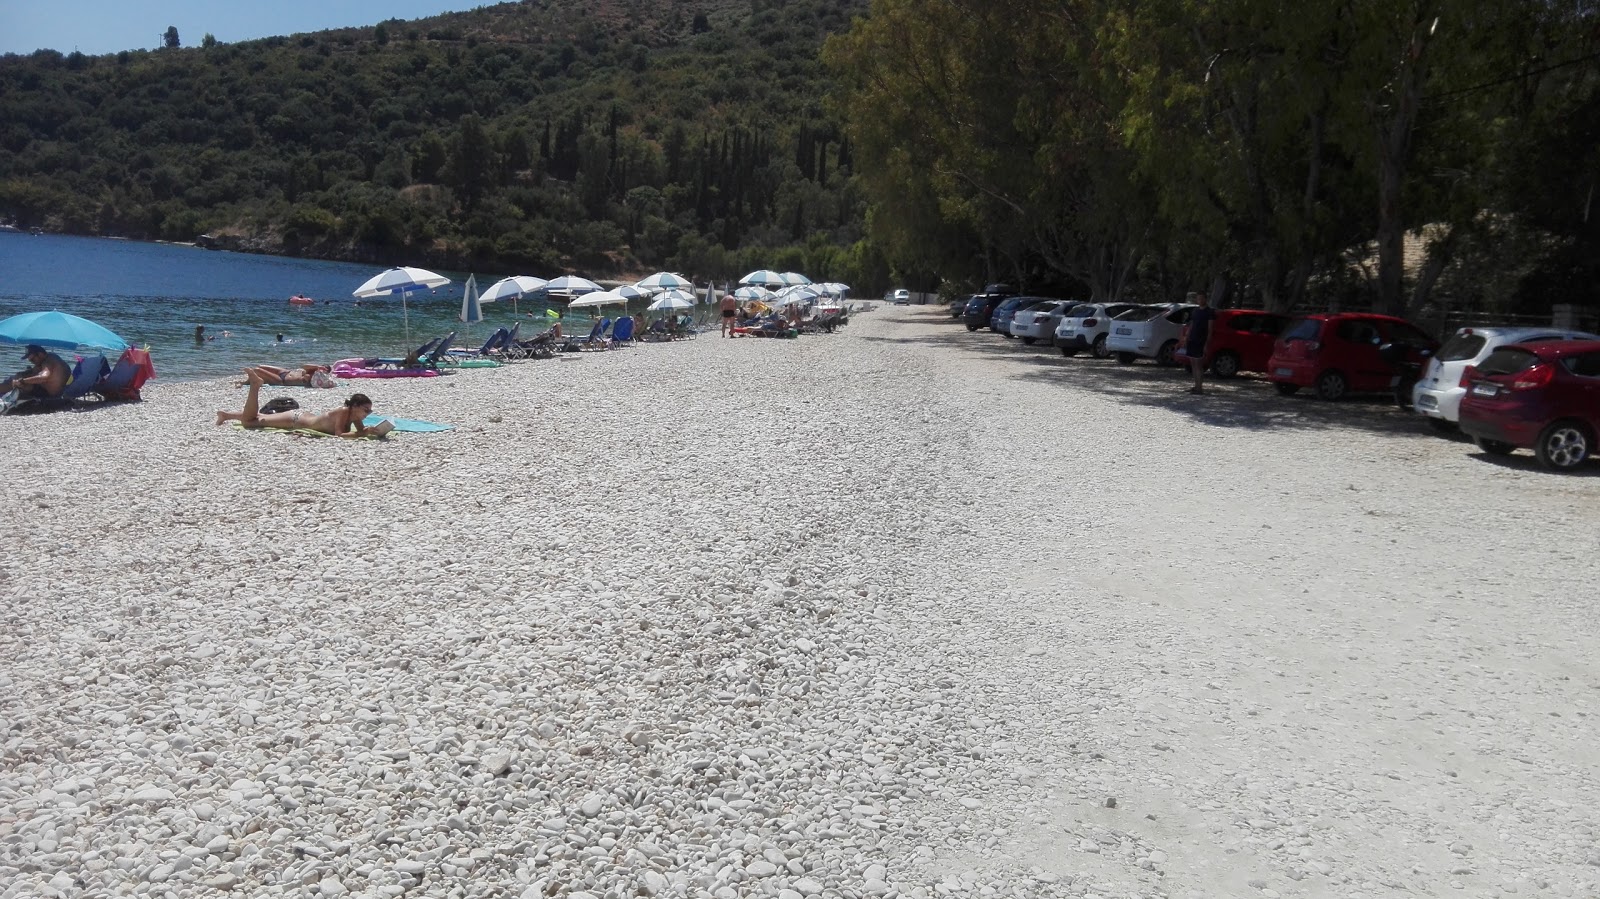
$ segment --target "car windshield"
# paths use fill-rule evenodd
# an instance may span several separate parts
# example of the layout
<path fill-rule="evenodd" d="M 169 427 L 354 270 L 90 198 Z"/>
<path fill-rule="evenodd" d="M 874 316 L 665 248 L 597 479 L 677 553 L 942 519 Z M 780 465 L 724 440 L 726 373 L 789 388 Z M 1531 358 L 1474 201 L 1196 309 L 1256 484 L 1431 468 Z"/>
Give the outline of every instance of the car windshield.
<path fill-rule="evenodd" d="M 1503 347 L 1492 352 L 1477 367 L 1479 373 L 1489 375 L 1514 373 L 1524 370 L 1538 361 L 1537 355 L 1524 349 L 1513 347 Z"/>
<path fill-rule="evenodd" d="M 1133 322 L 1148 321 L 1172 310 L 1163 307 L 1146 307 L 1131 309 L 1116 317 L 1118 321 Z"/>
<path fill-rule="evenodd" d="M 1320 320 L 1307 318 L 1298 320 L 1284 331 L 1281 340 L 1318 340 L 1322 324 Z"/>
<path fill-rule="evenodd" d="M 1487 342 L 1487 338 L 1481 334 L 1463 332 L 1455 335 L 1448 340 L 1435 357 L 1442 362 L 1453 362 L 1475 358 Z"/>

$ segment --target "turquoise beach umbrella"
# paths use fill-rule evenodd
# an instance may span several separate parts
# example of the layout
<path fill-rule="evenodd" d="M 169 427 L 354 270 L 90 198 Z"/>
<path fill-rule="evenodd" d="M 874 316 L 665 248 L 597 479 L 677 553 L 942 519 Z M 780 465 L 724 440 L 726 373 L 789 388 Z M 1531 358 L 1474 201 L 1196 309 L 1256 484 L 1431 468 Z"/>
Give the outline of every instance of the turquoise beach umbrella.
<path fill-rule="evenodd" d="M 125 340 L 99 324 L 77 316 L 56 311 L 19 314 L 0 321 L 0 342 L 22 345 L 31 344 L 64 349 L 73 349 L 79 346 L 90 346 L 118 351 L 125 350 L 128 345 Z"/>

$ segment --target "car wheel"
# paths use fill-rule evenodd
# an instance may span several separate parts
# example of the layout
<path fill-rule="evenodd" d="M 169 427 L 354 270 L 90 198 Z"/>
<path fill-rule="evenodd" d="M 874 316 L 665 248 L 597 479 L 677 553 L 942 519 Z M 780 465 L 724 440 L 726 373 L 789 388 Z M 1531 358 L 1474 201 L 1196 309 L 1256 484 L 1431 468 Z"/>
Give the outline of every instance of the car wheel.
<path fill-rule="evenodd" d="M 1318 398 L 1327 401 L 1336 401 L 1344 397 L 1348 391 L 1348 385 L 1344 375 L 1335 369 L 1324 372 L 1317 377 L 1315 384 L 1315 391 Z"/>
<path fill-rule="evenodd" d="M 1240 365 L 1240 360 L 1237 355 L 1229 351 L 1222 351 L 1215 356 L 1210 366 L 1212 373 L 1221 378 L 1231 378 L 1237 375 Z"/>
<path fill-rule="evenodd" d="M 1094 339 L 1091 350 L 1094 357 L 1098 359 L 1105 359 L 1110 356 L 1110 352 L 1106 346 L 1106 335 L 1101 334 Z"/>
<path fill-rule="evenodd" d="M 1300 390 L 1300 386 L 1296 384 L 1283 382 L 1274 382 L 1274 386 L 1278 393 L 1283 396 L 1290 396 L 1295 394 Z"/>
<path fill-rule="evenodd" d="M 968 324 L 966 327 L 969 332 L 975 332 L 979 330 L 979 326 L 975 325 Z"/>
<path fill-rule="evenodd" d="M 1560 471 L 1573 470 L 1587 461 L 1593 450 L 1594 438 L 1587 428 L 1575 421 L 1561 421 L 1548 426 L 1539 436 L 1535 451 L 1539 462 L 1547 468 Z"/>
<path fill-rule="evenodd" d="M 1514 444 L 1479 437 L 1474 440 L 1477 447 L 1483 452 L 1491 455 L 1500 456 L 1510 455 L 1515 449 Z"/>
<path fill-rule="evenodd" d="M 1014 335 L 1007 331 L 998 331 L 1007 339 L 1014 339 Z"/>
<path fill-rule="evenodd" d="M 1115 354 L 1118 363 L 1124 365 L 1130 365 L 1134 363 L 1137 357 L 1136 354 L 1127 352 L 1119 352 Z"/>
<path fill-rule="evenodd" d="M 1162 345 L 1158 350 L 1155 360 L 1158 365 L 1164 367 L 1171 367 L 1176 364 L 1175 353 L 1177 346 L 1177 340 L 1171 340 Z"/>
<path fill-rule="evenodd" d="M 1079 351 L 1065 347 L 1061 347 L 1060 350 L 1062 355 L 1068 358 L 1075 357 Z"/>
<path fill-rule="evenodd" d="M 1435 432 L 1447 435 L 1456 433 L 1459 429 L 1455 423 L 1440 418 L 1428 417 L 1427 420 L 1429 425 Z"/>
<path fill-rule="evenodd" d="M 1023 337 L 1021 339 L 1024 345 L 1034 345 L 1036 342 L 1036 338 L 1030 337 Z"/>

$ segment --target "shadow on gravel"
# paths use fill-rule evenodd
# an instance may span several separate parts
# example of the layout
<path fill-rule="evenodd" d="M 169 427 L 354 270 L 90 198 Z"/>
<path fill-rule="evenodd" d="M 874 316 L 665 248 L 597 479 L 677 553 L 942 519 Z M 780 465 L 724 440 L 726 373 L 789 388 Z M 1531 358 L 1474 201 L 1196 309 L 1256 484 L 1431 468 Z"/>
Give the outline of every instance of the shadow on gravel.
<path fill-rule="evenodd" d="M 1398 409 L 1388 395 L 1364 395 L 1329 404 L 1306 394 L 1281 397 L 1264 377 L 1243 376 L 1228 380 L 1208 378 L 1205 396 L 1188 395 L 1188 371 L 1180 367 L 1162 368 L 1145 359 L 1131 365 L 1096 359 L 1086 353 L 1068 358 L 1052 347 L 1023 344 L 984 329 L 970 333 L 962 322 L 930 314 L 902 316 L 902 320 L 926 324 L 950 324 L 948 333 L 910 337 L 865 337 L 869 341 L 956 349 L 970 355 L 1003 360 L 1028 367 L 1010 377 L 1022 381 L 1068 386 L 1110 395 L 1132 403 L 1166 409 L 1211 426 L 1253 430 L 1335 430 L 1351 428 L 1398 438 L 1436 438 L 1419 416 Z"/>

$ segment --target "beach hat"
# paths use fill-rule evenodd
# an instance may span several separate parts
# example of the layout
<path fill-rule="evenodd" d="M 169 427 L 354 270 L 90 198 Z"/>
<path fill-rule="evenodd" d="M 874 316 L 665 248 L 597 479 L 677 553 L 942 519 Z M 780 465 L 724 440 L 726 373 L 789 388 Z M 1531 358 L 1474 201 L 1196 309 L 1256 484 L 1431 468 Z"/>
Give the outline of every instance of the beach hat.
<path fill-rule="evenodd" d="M 26 360 L 32 355 L 36 353 L 45 353 L 46 351 L 44 347 L 38 344 L 28 344 L 25 347 L 22 359 Z"/>

